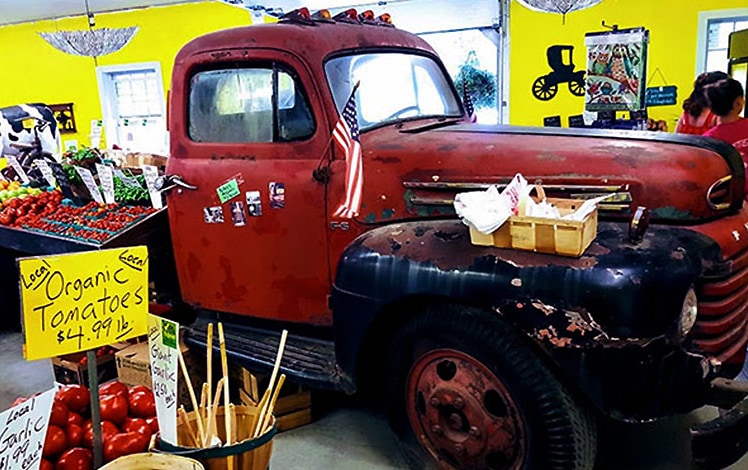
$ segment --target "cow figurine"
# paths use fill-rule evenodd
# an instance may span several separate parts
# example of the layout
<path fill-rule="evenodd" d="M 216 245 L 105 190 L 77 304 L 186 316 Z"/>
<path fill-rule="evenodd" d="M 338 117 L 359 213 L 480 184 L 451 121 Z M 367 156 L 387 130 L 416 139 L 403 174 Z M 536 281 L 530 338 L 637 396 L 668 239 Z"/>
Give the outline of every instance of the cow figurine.
<path fill-rule="evenodd" d="M 41 154 L 47 153 L 59 159 L 61 151 L 61 141 L 58 124 L 51 109 L 45 105 L 38 104 L 24 104 L 0 108 L 0 155 L 18 155 L 24 147 L 31 148 L 35 146 L 36 135 L 38 135 Z M 29 129 L 24 127 L 24 121 L 32 118 L 36 122 L 35 126 Z M 11 144 L 19 144 L 17 147 Z"/>

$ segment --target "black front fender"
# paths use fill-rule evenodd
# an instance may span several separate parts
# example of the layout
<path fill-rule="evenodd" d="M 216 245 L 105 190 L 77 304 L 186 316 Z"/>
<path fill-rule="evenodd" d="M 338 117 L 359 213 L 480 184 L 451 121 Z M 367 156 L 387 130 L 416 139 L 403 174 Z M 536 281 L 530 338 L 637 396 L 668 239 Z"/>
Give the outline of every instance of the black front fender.
<path fill-rule="evenodd" d="M 720 261 L 719 245 L 707 237 L 685 228 L 651 226 L 640 245 L 630 244 L 627 239 L 627 226 L 617 223 L 600 223 L 595 241 L 581 257 L 575 258 L 471 245 L 467 228 L 458 221 L 445 220 L 394 224 L 369 231 L 358 238 L 347 248 L 338 265 L 332 301 L 336 329 L 338 359 L 343 369 L 355 374 L 355 361 L 366 330 L 385 307 L 408 298 L 424 296 L 482 308 L 495 312 L 543 347 L 562 368 L 570 363 L 567 351 L 571 348 L 613 347 L 619 349 L 635 344 L 663 349 L 669 335 L 674 334 L 684 297 L 697 278 Z"/>

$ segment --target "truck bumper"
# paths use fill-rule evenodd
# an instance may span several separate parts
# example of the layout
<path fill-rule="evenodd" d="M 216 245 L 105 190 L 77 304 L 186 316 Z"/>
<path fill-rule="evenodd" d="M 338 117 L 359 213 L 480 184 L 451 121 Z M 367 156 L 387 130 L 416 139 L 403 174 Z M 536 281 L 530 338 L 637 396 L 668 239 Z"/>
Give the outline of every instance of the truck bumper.
<path fill-rule="evenodd" d="M 702 470 L 713 469 L 721 469 L 732 464 L 742 457 L 748 450 L 748 396 L 744 397 L 741 401 L 717 418 L 694 426 L 690 429 L 693 468 Z M 715 379 L 712 385 L 718 385 L 724 391 L 726 386 L 736 393 L 744 393 L 748 388 L 748 382 L 726 382 L 722 379 Z"/>

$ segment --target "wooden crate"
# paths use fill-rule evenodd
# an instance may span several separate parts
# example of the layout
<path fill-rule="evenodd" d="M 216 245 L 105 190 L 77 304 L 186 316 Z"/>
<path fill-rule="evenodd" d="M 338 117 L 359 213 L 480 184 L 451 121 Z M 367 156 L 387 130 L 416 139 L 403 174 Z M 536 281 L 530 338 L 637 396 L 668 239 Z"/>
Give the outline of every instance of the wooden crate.
<path fill-rule="evenodd" d="M 489 235 L 483 234 L 470 226 L 471 243 L 475 245 L 517 249 L 575 257 L 581 255 L 596 237 L 597 231 L 597 208 L 582 221 L 521 216 L 513 216 L 497 230 Z M 575 199 L 547 198 L 547 201 L 555 205 L 562 216 L 576 211 L 584 201 Z"/>
<path fill-rule="evenodd" d="M 311 403 L 311 392 L 298 385 L 287 383 L 283 388 L 274 408 L 278 432 L 289 430 L 308 424 L 312 422 Z M 262 377 L 257 377 L 242 367 L 241 375 L 242 379 L 242 386 L 239 390 L 239 396 L 242 403 L 248 406 L 255 406 L 261 397 L 261 388 L 257 384 L 262 381 Z"/>

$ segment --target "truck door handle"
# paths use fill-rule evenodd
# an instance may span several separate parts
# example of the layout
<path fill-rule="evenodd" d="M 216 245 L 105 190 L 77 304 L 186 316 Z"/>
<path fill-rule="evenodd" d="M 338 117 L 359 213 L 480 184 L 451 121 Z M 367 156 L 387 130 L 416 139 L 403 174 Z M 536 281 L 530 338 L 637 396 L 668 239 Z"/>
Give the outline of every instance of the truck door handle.
<path fill-rule="evenodd" d="M 157 178 L 155 185 L 155 187 L 158 191 L 165 192 L 170 190 L 177 186 L 181 188 L 192 190 L 197 190 L 198 187 L 190 184 L 183 181 L 182 177 L 178 175 L 164 175 Z"/>

